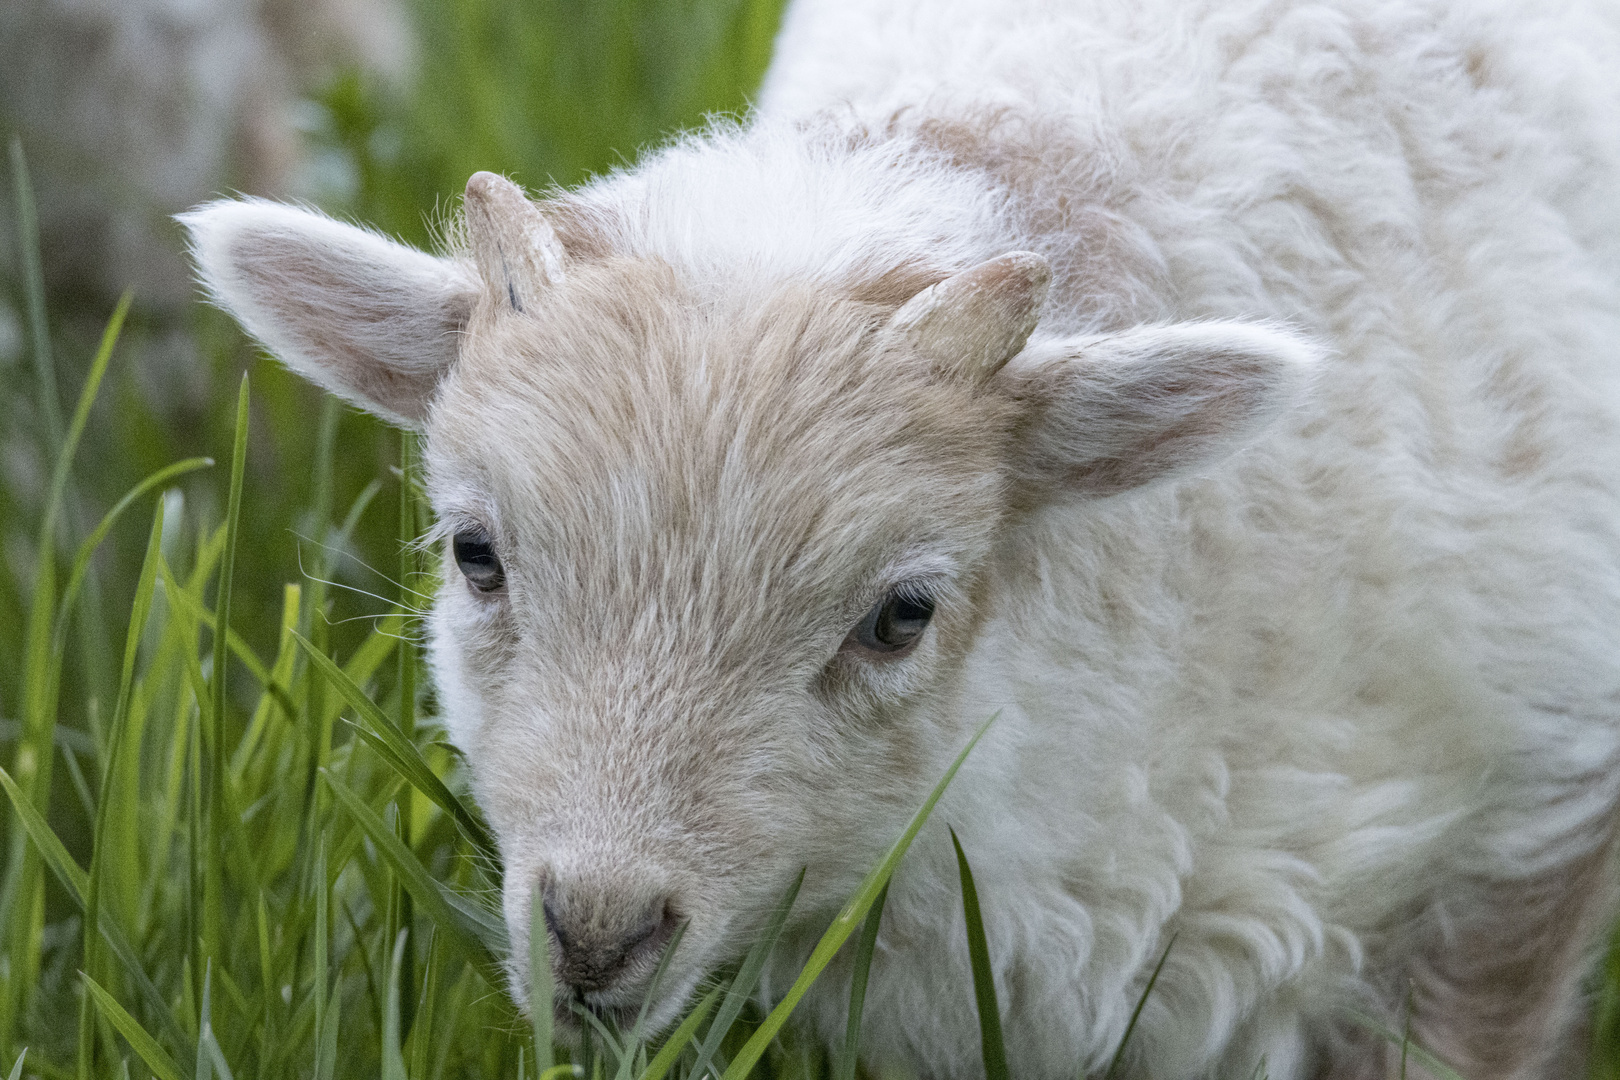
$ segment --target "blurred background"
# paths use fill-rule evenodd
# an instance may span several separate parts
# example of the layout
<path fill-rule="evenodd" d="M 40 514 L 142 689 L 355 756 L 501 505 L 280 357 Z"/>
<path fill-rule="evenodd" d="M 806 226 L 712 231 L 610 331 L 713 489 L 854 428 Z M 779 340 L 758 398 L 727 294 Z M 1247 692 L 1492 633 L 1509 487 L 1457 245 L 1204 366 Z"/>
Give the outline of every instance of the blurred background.
<path fill-rule="evenodd" d="M 329 572 L 350 589 L 394 595 L 369 567 L 398 567 L 397 435 L 376 421 L 332 402 L 258 353 L 222 314 L 199 304 L 173 214 L 211 198 L 239 193 L 303 201 L 423 246 L 474 170 L 499 170 L 533 191 L 633 162 L 638 152 L 713 113 L 743 111 L 768 61 L 782 0 L 7 0 L 0 4 L 0 136 L 10 158 L 0 174 L 0 658 L 21 658 L 41 516 L 55 453 L 101 331 L 121 294 L 131 290 L 134 304 L 71 474 L 69 518 L 57 542 L 66 557 L 117 497 L 155 469 L 193 454 L 229 461 L 234 397 L 242 371 L 250 371 L 253 391 L 235 620 L 255 648 L 274 652 L 283 582 L 302 580 L 319 527 L 310 473 L 322 437 L 337 445 L 327 513 L 340 520 L 372 480 L 384 483 Z M 117 646 L 140 565 L 145 524 L 133 513 L 98 553 L 64 684 L 63 723 L 114 691 Z M 24 164 L 33 190 L 48 336 L 40 349 L 28 302 L 27 210 L 18 190 Z M 388 607 L 359 593 L 335 589 L 332 646 L 339 656 L 370 627 L 346 618 Z M 225 479 L 214 469 L 182 484 L 193 521 L 219 522 Z M 21 664 L 0 660 L 0 751 L 16 737 Z"/>

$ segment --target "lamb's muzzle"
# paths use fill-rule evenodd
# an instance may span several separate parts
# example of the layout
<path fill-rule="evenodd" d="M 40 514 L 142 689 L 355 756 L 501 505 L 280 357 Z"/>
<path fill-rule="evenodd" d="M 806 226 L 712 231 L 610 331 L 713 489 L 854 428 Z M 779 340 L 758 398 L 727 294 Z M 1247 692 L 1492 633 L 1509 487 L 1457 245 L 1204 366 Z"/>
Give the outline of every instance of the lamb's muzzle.
<path fill-rule="evenodd" d="M 558 984 L 581 996 L 616 990 L 615 998 L 621 1000 L 646 991 L 650 972 L 681 920 L 668 897 L 646 901 L 639 892 L 617 892 L 561 883 L 553 877 L 545 882 L 536 898 L 542 906 L 545 926 L 551 936 L 553 967 Z"/>

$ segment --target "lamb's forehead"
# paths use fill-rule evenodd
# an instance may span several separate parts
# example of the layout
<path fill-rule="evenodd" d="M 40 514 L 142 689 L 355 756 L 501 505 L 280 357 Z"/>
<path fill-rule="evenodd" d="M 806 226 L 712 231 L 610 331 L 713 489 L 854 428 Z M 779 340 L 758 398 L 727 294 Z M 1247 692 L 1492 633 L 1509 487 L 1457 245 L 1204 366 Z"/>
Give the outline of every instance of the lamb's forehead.
<path fill-rule="evenodd" d="M 1006 428 L 999 403 L 921 362 L 880 346 L 884 309 L 811 284 L 740 285 L 725 301 L 700 300 L 661 262 L 621 260 L 572 273 L 536 310 L 514 313 L 490 299 L 468 329 L 458 364 L 446 381 L 428 423 L 430 480 L 441 512 L 481 498 L 508 533 L 535 528 L 578 530 L 644 527 L 666 535 L 730 528 L 757 537 L 762 527 L 797 534 L 851 531 L 851 520 L 867 521 L 873 530 L 945 505 L 971 516 L 996 500 L 995 462 Z"/>

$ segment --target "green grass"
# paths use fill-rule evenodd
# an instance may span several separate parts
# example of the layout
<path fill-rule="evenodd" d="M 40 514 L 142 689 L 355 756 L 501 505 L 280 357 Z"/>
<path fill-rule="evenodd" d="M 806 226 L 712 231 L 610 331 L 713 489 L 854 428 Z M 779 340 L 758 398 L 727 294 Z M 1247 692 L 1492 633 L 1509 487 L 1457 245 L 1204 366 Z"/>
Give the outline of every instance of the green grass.
<path fill-rule="evenodd" d="M 179 330 L 128 297 L 111 311 L 83 298 L 46 294 L 35 249 L 25 147 L 13 143 L 9 172 L 20 265 L 0 270 L 5 300 L 25 324 L 26 360 L 0 361 L 0 423 L 13 467 L 0 474 L 0 833 L 0 1070 L 11 1079 L 115 1077 L 508 1078 L 585 1072 L 603 1080 L 757 1076 L 855 1079 L 865 985 L 889 878 L 933 800 L 849 900 L 780 1002 L 757 1002 L 758 976 L 794 902 L 790 891 L 748 956 L 710 982 L 667 1037 L 605 1029 L 577 1059 L 549 1044 L 548 1016 L 522 1017 L 505 993 L 498 854 L 440 729 L 418 658 L 419 608 L 436 583 L 412 543 L 428 526 L 410 439 L 340 407 L 253 351 L 226 318 L 199 305 Z M 497 169 L 533 188 L 579 181 L 713 111 L 742 109 L 766 62 L 781 0 L 656 4 L 646 0 L 471 0 L 453 5 L 422 2 L 420 81 L 404 98 L 345 73 L 317 96 L 312 144 L 343 179 L 323 204 L 422 244 L 471 171 Z M 835 1052 L 795 1043 L 787 1016 L 841 947 L 856 956 L 846 1037 Z M 968 856 L 957 849 L 974 978 L 950 989 L 979 1006 L 987 1070 L 1006 1076 L 989 957 Z M 193 402 L 153 401 L 137 365 L 179 341 L 195 357 L 206 392 Z M 1593 1077 L 1620 1079 L 1620 952 L 1598 986 Z"/>

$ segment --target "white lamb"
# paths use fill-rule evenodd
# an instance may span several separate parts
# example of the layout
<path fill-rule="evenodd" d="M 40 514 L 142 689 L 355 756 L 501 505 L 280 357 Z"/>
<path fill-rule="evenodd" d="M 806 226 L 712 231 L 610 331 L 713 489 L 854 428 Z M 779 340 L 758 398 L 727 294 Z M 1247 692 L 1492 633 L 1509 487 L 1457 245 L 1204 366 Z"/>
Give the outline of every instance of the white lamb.
<path fill-rule="evenodd" d="M 1108 1062 L 1159 955 L 1175 939 L 1127 1054 L 1137 1078 L 1393 1076 L 1398 1054 L 1350 1017 L 1359 1011 L 1411 1035 L 1474 1080 L 1578 1075 L 1582 974 L 1611 913 L 1620 711 L 1620 11 L 1586 3 L 801 0 L 790 12 L 756 119 L 683 140 L 630 169 L 536 203 L 489 173 L 468 182 L 463 246 L 438 258 L 302 210 L 260 202 L 214 203 L 187 216 L 206 285 L 272 352 L 333 392 L 425 434 L 431 493 L 448 542 L 431 648 L 447 719 L 500 839 L 519 980 L 531 904 L 544 902 L 560 988 L 607 1010 L 633 1008 L 671 930 L 689 926 L 653 1014 L 667 1022 L 707 970 L 739 955 L 797 870 L 809 870 L 771 985 L 780 990 L 817 934 L 984 718 L 1000 712 L 892 883 L 866 1005 L 866 1064 L 942 1079 L 982 1074 L 949 823 L 959 832 L 978 878 L 1014 1074 L 1065 1078 Z M 827 1041 L 842 1037 L 848 967 L 825 977 L 800 1014 Z"/>

